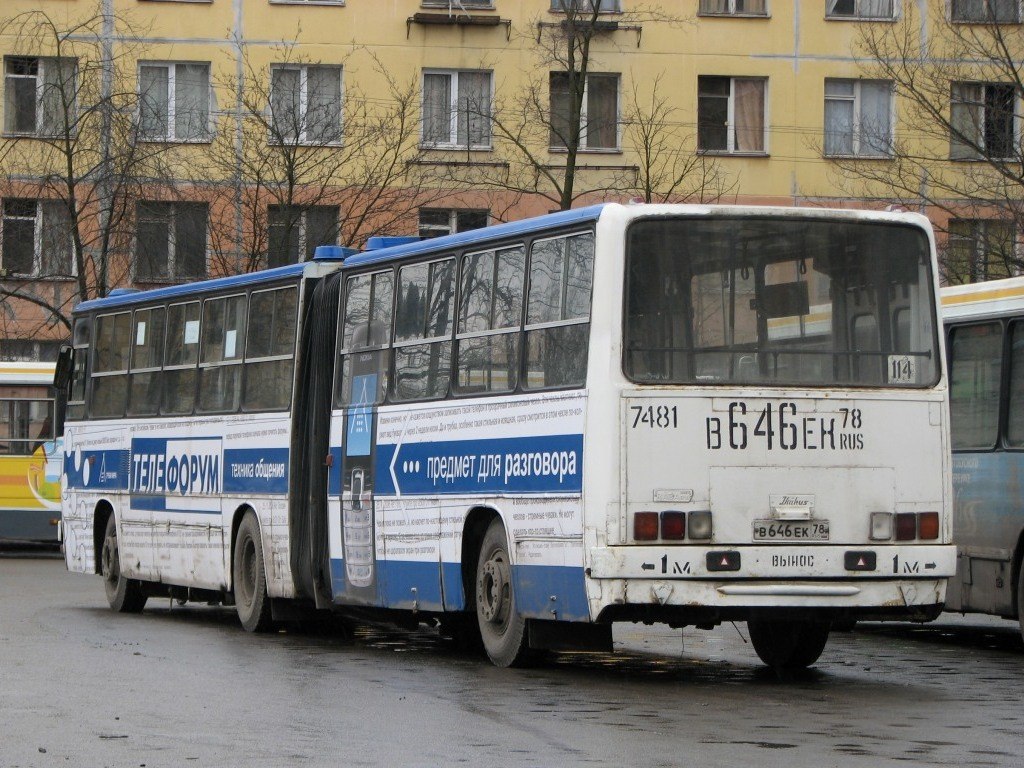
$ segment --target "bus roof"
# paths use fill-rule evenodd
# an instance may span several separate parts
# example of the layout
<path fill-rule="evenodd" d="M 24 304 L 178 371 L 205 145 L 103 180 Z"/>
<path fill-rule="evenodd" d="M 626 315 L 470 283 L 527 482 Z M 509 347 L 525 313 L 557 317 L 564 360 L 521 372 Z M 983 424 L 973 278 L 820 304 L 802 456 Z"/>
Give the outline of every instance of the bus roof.
<path fill-rule="evenodd" d="M 998 316 L 1010 312 L 1021 312 L 1024 308 L 1024 277 L 1014 277 L 1005 279 L 947 287 L 941 290 L 942 311 L 944 319 L 960 319 Z"/>
<path fill-rule="evenodd" d="M 0 385 L 17 385 L 50 386 L 53 382 L 55 364 L 43 362 L 0 362 Z"/>

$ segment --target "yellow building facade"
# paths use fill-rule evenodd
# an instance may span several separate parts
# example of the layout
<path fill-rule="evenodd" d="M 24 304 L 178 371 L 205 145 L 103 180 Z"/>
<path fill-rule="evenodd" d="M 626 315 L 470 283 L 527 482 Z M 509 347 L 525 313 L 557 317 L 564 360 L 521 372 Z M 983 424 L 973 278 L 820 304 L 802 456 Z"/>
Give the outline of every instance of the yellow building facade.
<path fill-rule="evenodd" d="M 927 50 L 935 29 L 961 21 L 967 28 L 974 5 L 955 0 L 603 0 L 596 26 L 586 28 L 586 75 L 579 139 L 575 139 L 567 61 L 569 31 L 591 23 L 591 0 L 5 0 L 0 8 L 0 46 L 5 74 L 0 180 L 4 219 L 0 222 L 0 357 L 51 356 L 79 299 L 121 286 L 146 287 L 306 259 L 324 241 L 358 246 L 373 234 L 419 234 L 424 237 L 606 199 L 883 207 L 914 196 L 896 193 L 887 180 L 908 172 L 896 147 L 915 147 L 938 159 L 945 173 L 960 173 L 940 133 L 919 130 L 919 116 L 864 55 L 865 30 L 912 30 L 917 51 Z M 978 247 L 978 232 L 995 232 L 1015 249 L 1015 229 L 997 223 L 956 229 L 956 206 L 964 203 L 963 221 L 978 222 L 978 205 L 953 200 L 949 208 L 931 204 L 944 192 L 923 189 L 936 176 L 921 173 L 922 194 L 915 205 L 958 236 L 968 251 Z M 77 89 L 69 114 L 109 103 L 111 116 L 72 126 L 63 145 L 55 85 Z M 992 74 L 979 74 L 975 101 L 991 110 L 1003 95 Z M 982 134 L 1006 127 L 984 112 Z M 575 157 L 572 185 L 566 180 L 566 160 Z M 1019 34 L 1019 15 L 1000 20 Z M 69 193 L 68 176 L 75 177 L 81 197 Z"/>

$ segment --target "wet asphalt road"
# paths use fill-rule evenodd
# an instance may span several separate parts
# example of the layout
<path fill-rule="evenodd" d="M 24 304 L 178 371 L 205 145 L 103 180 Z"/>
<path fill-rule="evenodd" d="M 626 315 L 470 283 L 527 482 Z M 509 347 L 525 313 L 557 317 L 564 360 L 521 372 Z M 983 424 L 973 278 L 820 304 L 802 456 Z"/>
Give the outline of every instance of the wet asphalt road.
<path fill-rule="evenodd" d="M 354 637 L 290 632 L 254 636 L 241 631 L 232 610 L 152 601 L 141 616 L 121 616 L 108 611 L 99 578 L 68 574 L 57 557 L 0 552 L 0 766 L 449 766 L 796 766 L 1020 766 L 1024 764 L 1024 648 L 1016 623 L 980 617 L 949 617 L 920 629 L 905 625 L 866 625 L 834 635 L 814 671 L 786 681 L 761 667 L 745 638 L 745 625 L 726 625 L 710 632 L 629 625 L 616 626 L 616 655 L 564 654 L 529 670 L 500 670 L 460 652 L 428 629 L 412 632 L 376 627 L 359 628 Z"/>

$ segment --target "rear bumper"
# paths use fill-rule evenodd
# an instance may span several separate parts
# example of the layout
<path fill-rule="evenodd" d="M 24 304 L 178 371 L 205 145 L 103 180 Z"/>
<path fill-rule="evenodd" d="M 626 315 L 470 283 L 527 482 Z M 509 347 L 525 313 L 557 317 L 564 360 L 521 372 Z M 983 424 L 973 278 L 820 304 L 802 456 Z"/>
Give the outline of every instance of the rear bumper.
<path fill-rule="evenodd" d="M 732 546 L 610 546 L 590 549 L 588 563 L 590 577 L 598 579 L 625 579 L 683 581 L 712 579 L 730 581 L 756 579 L 779 580 L 882 579 L 886 580 L 943 579 L 954 575 L 956 568 L 956 547 L 952 545 L 869 545 Z M 850 553 L 867 555 L 862 565 L 859 557 L 850 558 Z"/>

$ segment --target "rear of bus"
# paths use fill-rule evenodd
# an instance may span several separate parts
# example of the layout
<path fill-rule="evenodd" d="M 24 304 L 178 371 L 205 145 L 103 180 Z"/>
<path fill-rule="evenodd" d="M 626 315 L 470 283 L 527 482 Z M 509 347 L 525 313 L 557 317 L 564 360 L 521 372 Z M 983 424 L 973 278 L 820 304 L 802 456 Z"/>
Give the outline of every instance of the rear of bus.
<path fill-rule="evenodd" d="M 927 220 L 920 216 L 792 209 L 608 206 L 599 223 L 595 307 L 607 294 L 609 315 L 594 319 L 586 473 L 605 479 L 588 486 L 590 599 L 597 620 L 647 620 L 706 627 L 728 620 L 747 620 L 754 648 L 765 662 L 777 667 L 803 667 L 818 659 L 832 622 L 865 619 L 931 620 L 941 611 L 948 576 L 956 569 L 951 527 L 946 382 L 937 322 L 933 239 Z M 595 520 L 594 509 L 607 510 L 607 518 Z"/>

